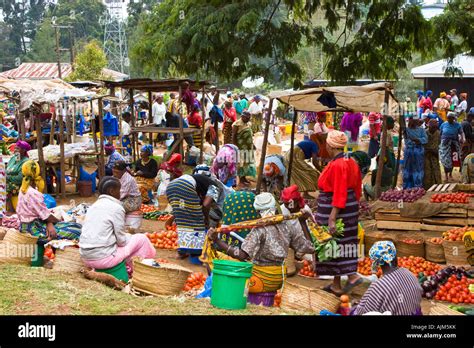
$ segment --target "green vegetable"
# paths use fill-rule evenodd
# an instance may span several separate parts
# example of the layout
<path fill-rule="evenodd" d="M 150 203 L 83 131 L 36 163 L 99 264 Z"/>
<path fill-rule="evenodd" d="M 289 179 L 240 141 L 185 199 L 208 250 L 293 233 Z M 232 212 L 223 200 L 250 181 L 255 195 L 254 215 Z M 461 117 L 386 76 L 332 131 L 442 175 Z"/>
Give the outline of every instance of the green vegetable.
<path fill-rule="evenodd" d="M 321 243 L 317 239 L 313 238 L 313 243 L 318 260 L 318 261 L 322 262 L 331 260 L 337 258 L 338 255 L 336 255 L 339 251 L 337 242 L 344 234 L 344 224 L 341 218 L 336 221 L 336 232 L 331 239 Z M 327 232 L 329 232 L 328 226 L 321 226 L 321 228 Z"/>

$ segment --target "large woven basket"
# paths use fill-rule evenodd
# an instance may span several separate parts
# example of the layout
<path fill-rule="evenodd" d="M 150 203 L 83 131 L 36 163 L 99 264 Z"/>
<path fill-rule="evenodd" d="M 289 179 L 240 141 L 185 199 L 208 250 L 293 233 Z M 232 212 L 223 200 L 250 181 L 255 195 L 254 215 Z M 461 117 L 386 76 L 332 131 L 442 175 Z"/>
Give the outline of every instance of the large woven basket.
<path fill-rule="evenodd" d="M 8 229 L 5 227 L 0 227 L 0 241 L 3 240 L 6 234 Z"/>
<path fill-rule="evenodd" d="M 454 310 L 450 308 L 446 305 L 438 302 L 433 301 L 431 306 L 429 315 L 437 315 L 441 316 L 452 315 L 466 315 L 462 313 Z"/>
<path fill-rule="evenodd" d="M 468 255 L 465 249 L 465 244 L 461 241 L 450 241 L 444 240 L 442 245 L 444 249 L 444 253 L 447 265 L 464 266 L 470 267 L 468 261 Z"/>
<path fill-rule="evenodd" d="M 140 258 L 136 257 L 133 260 L 133 272 L 132 285 L 134 289 L 152 295 L 175 295 L 180 293 L 184 287 L 188 277 L 193 271 L 179 265 L 162 263 L 159 268 L 143 264 Z"/>
<path fill-rule="evenodd" d="M 283 309 L 312 311 L 318 314 L 324 309 L 334 313 L 337 311 L 340 305 L 340 300 L 334 295 L 323 290 L 311 288 L 306 286 L 300 285 L 295 282 L 287 279 L 284 284 L 280 308 Z"/>
<path fill-rule="evenodd" d="M 390 241 L 394 242 L 393 238 L 386 235 L 385 233 L 381 232 L 367 233 L 366 231 L 364 238 L 364 252 L 367 257 L 368 254 L 370 249 L 373 245 L 374 244 L 379 241 Z"/>
<path fill-rule="evenodd" d="M 434 243 L 429 240 L 425 240 L 425 256 L 426 260 L 437 263 L 444 263 L 446 262 L 443 245 Z"/>
<path fill-rule="evenodd" d="M 57 248 L 55 255 L 54 265 L 53 270 L 70 273 L 79 273 L 81 269 L 84 265 L 80 256 L 79 248 L 72 246 L 66 248 L 63 250 Z"/>
<path fill-rule="evenodd" d="M 292 276 L 296 274 L 295 254 L 294 250 L 290 248 L 289 247 L 288 255 L 286 259 L 285 258 L 285 262 L 287 269 L 287 276 L 291 277 Z"/>
<path fill-rule="evenodd" d="M 37 244 L 38 238 L 33 236 L 28 233 L 22 233 L 17 230 L 13 229 L 8 229 L 1 243 L 1 248 L 4 252 L 0 253 L 0 263 L 20 264 L 29 265 L 31 264 L 31 260 L 37 250 Z"/>
<path fill-rule="evenodd" d="M 424 242 L 423 238 L 418 237 L 413 239 L 419 240 L 423 242 L 420 244 L 411 244 L 404 242 L 403 243 L 403 239 L 408 238 L 405 236 L 401 236 L 396 239 L 395 247 L 396 245 L 397 256 L 400 257 L 407 257 L 411 256 L 420 257 L 425 257 L 425 249 Z"/>

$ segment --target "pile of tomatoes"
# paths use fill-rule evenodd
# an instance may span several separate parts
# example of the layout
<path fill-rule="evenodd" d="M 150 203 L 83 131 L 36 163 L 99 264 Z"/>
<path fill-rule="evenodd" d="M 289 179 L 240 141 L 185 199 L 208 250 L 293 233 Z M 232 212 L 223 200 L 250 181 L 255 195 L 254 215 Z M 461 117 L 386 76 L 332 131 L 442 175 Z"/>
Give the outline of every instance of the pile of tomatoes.
<path fill-rule="evenodd" d="M 433 194 L 430 201 L 433 203 L 439 203 L 443 202 L 452 203 L 458 203 L 465 204 L 469 203 L 469 198 L 473 196 L 472 194 L 462 193 L 464 192 L 460 192 L 456 193 L 449 193 Z"/>
<path fill-rule="evenodd" d="M 148 213 L 153 212 L 158 210 L 157 208 L 152 205 L 141 204 L 140 209 L 141 212 L 144 213 Z"/>
<path fill-rule="evenodd" d="M 55 256 L 53 249 L 51 246 L 47 246 L 44 251 L 44 256 L 48 258 L 50 260 L 54 260 Z"/>
<path fill-rule="evenodd" d="M 416 245 L 423 244 L 423 241 L 418 239 L 415 239 L 408 238 L 401 240 L 403 243 L 410 244 L 414 244 Z"/>
<path fill-rule="evenodd" d="M 410 257 L 398 257 L 398 266 L 406 268 L 409 270 L 417 277 L 422 273 L 427 277 L 428 276 L 433 275 L 441 269 L 441 266 L 435 263 L 428 261 L 421 257 L 408 256 Z"/>
<path fill-rule="evenodd" d="M 443 233 L 443 236 L 444 240 L 453 241 L 462 241 L 463 237 L 465 233 L 472 230 L 474 228 L 466 226 L 465 227 L 459 228 L 455 228 L 447 231 Z"/>
<path fill-rule="evenodd" d="M 372 269 L 371 271 L 372 264 L 372 260 L 368 257 L 366 257 L 362 260 L 358 261 L 358 268 L 357 272 L 360 274 L 367 276 L 373 275 L 372 274 Z M 378 278 L 379 277 L 382 275 L 382 271 L 380 267 L 379 267 L 376 274 Z"/>
<path fill-rule="evenodd" d="M 344 315 L 344 316 L 348 316 L 350 313 L 351 307 L 350 300 L 349 296 L 344 294 L 340 296 L 340 302 L 341 300 L 339 311 L 338 309 L 338 313 Z"/>
<path fill-rule="evenodd" d="M 310 277 L 315 277 L 316 275 L 315 271 L 314 273 L 313 265 L 310 261 L 306 260 L 304 260 L 304 267 L 299 271 L 299 275 Z"/>
<path fill-rule="evenodd" d="M 274 298 L 273 308 L 274 307 L 280 307 L 281 303 L 282 295 L 280 291 L 277 291 L 277 293 Z"/>
<path fill-rule="evenodd" d="M 469 292 L 469 285 L 474 283 L 474 279 L 469 279 L 464 275 L 460 280 L 455 276 L 457 275 L 453 275 L 448 278 L 447 282 L 440 286 L 438 291 L 436 293 L 434 299 L 438 300 L 451 302 L 456 304 L 459 303 L 474 304 L 474 294 Z"/>
<path fill-rule="evenodd" d="M 178 241 L 178 235 L 173 226 L 169 226 L 166 231 L 163 231 L 151 233 L 146 233 L 146 235 L 149 239 L 152 244 L 157 248 L 162 249 L 178 249 L 177 239 Z"/>
<path fill-rule="evenodd" d="M 431 242 L 431 243 L 441 245 L 443 243 L 443 239 L 441 238 L 435 237 L 428 240 Z"/>
<path fill-rule="evenodd" d="M 203 273 L 199 272 L 195 272 L 190 275 L 187 279 L 185 284 L 184 289 L 185 292 L 189 291 L 193 289 L 202 289 L 207 278 Z"/>

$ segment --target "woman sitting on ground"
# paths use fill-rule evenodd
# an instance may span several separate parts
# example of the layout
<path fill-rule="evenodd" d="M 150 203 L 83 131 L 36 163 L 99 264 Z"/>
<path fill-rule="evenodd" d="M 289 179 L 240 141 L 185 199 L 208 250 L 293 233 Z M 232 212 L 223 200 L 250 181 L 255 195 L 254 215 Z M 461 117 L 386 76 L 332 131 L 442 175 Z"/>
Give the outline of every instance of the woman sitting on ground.
<path fill-rule="evenodd" d="M 141 148 L 140 155 L 141 158 L 135 163 L 135 170 L 134 175 L 136 178 L 137 182 L 142 198 L 142 202 L 146 204 L 150 201 L 149 191 L 153 190 L 155 182 L 155 178 L 158 172 L 158 165 L 156 161 L 151 157 L 153 154 L 153 149 L 152 145 L 145 145 Z"/>
<path fill-rule="evenodd" d="M 127 270 L 130 276 L 132 271 L 132 266 L 131 257 L 136 256 L 144 258 L 155 258 L 156 251 L 148 239 L 144 234 L 136 234 L 132 235 L 125 232 L 125 211 L 120 200 L 121 185 L 118 178 L 107 176 L 100 181 L 98 188 L 100 195 L 98 199 L 89 209 L 86 215 L 82 233 L 79 244 L 81 257 L 85 265 L 94 269 L 107 269 L 116 266 L 126 259 Z"/>
<path fill-rule="evenodd" d="M 383 274 L 381 278 L 372 283 L 367 290 L 357 306 L 353 310 L 353 314 L 360 315 L 371 312 L 383 313 L 388 311 L 393 315 L 422 315 L 421 311 L 422 289 L 416 277 L 407 268 L 398 268 L 397 264 L 396 249 L 394 245 L 391 241 L 379 241 L 372 246 L 369 252 L 369 257 L 373 260 L 372 268 L 372 272 L 376 272 L 380 265 Z"/>
<path fill-rule="evenodd" d="M 120 196 L 120 200 L 122 203 L 126 213 L 127 213 L 139 210 L 142 202 L 141 195 L 136 182 L 133 176 L 129 173 L 127 165 L 125 161 L 118 161 L 114 163 L 113 172 L 113 176 L 120 180 L 121 185 Z"/>
<path fill-rule="evenodd" d="M 125 161 L 124 157 L 118 152 L 115 149 L 114 145 L 110 144 L 106 144 L 104 147 L 105 153 L 108 157 L 108 160 L 105 166 L 105 174 L 111 176 L 113 173 L 114 164 L 118 161 Z"/>
<path fill-rule="evenodd" d="M 235 187 L 237 184 L 237 168 L 239 153 L 239 149 L 234 145 L 230 143 L 227 143 L 220 149 L 218 153 L 213 162 L 211 169 L 211 173 L 217 177 L 222 183 L 228 187 Z"/>
<path fill-rule="evenodd" d="M 40 165 L 33 160 L 29 160 L 22 165 L 22 172 L 23 178 L 18 199 L 17 212 L 18 217 L 21 223 L 20 231 L 29 233 L 39 238 L 39 242 L 46 242 L 55 239 L 67 239 L 72 240 L 79 239 L 81 232 L 81 225 L 76 223 L 68 222 L 63 222 L 56 218 L 46 206 L 42 192 L 44 188 L 45 184 L 40 174 Z"/>
<path fill-rule="evenodd" d="M 266 156 L 264 163 L 264 167 L 262 181 L 264 191 L 271 193 L 278 197 L 280 196 L 282 190 L 283 190 L 286 177 L 286 165 L 285 160 L 283 156 L 276 154 Z"/>

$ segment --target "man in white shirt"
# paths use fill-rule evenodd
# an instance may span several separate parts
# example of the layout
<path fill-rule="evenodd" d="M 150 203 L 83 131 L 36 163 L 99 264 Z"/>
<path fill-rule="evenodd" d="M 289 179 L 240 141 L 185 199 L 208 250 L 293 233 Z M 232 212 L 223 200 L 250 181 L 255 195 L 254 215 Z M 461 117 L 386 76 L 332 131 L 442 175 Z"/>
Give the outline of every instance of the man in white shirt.
<path fill-rule="evenodd" d="M 158 94 L 155 99 L 153 103 L 152 108 L 153 123 L 158 126 L 162 126 L 165 122 L 165 116 L 167 108 L 163 101 L 163 96 L 162 94 Z"/>
<path fill-rule="evenodd" d="M 451 100 L 451 106 L 454 106 L 455 109 L 458 106 L 459 102 L 459 100 L 457 96 L 457 91 L 456 89 L 452 89 L 450 90 Z"/>
<path fill-rule="evenodd" d="M 251 115 L 251 118 L 252 130 L 254 134 L 262 131 L 263 113 L 263 104 L 259 95 L 255 95 L 253 102 L 249 105 L 248 111 Z"/>

